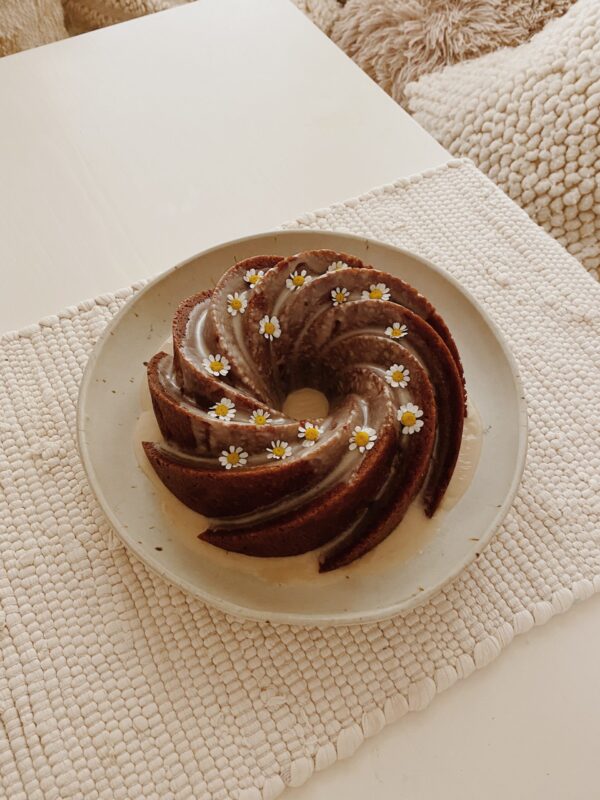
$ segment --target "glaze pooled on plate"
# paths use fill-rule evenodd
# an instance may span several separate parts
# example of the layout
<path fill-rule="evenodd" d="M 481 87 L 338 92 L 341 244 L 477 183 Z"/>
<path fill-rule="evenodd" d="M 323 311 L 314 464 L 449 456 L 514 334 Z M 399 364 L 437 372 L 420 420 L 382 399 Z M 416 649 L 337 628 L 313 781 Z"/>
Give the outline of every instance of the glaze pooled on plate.
<path fill-rule="evenodd" d="M 460 357 L 444 321 L 427 300 L 409 285 L 346 254 L 320 250 L 289 257 L 259 256 L 230 267 L 213 290 L 190 297 L 180 305 L 173 322 L 173 356 L 161 351 L 148 364 L 148 381 L 154 409 L 164 443 L 144 442 L 145 452 L 160 479 L 184 504 L 210 518 L 210 525 L 201 538 L 221 548 L 255 556 L 290 556 L 333 543 L 322 556 L 321 571 L 346 565 L 377 545 L 395 528 L 421 490 L 426 514 L 432 516 L 441 502 L 453 472 L 460 447 L 466 402 Z M 298 421 L 282 412 L 288 394 L 305 386 L 318 389 L 328 397 L 329 411 L 325 418 Z"/>

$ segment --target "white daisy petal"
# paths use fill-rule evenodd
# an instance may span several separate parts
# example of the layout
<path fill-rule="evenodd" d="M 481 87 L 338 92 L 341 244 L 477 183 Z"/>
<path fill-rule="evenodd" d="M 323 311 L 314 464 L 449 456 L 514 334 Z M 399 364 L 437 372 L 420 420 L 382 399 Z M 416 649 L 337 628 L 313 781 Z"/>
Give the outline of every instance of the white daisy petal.
<path fill-rule="evenodd" d="M 387 327 L 385 330 L 386 335 L 393 339 L 397 339 L 405 337 L 408 333 L 407 325 L 396 322 L 391 326 Z"/>
<path fill-rule="evenodd" d="M 247 292 L 236 292 L 227 295 L 227 310 L 230 315 L 235 316 L 239 313 L 241 315 L 245 312 L 247 305 Z"/>
<path fill-rule="evenodd" d="M 292 449 L 287 442 L 279 440 L 271 441 L 271 447 L 266 448 L 267 456 L 268 459 L 282 460 L 291 456 L 292 454 Z"/>
<path fill-rule="evenodd" d="M 264 276 L 264 270 L 249 269 L 244 275 L 244 280 L 250 287 L 252 290 L 261 281 Z"/>
<path fill-rule="evenodd" d="M 249 421 L 258 426 L 261 426 L 269 423 L 271 416 L 269 411 L 262 409 L 257 410 L 253 411 Z"/>
<path fill-rule="evenodd" d="M 397 420 L 401 423 L 403 435 L 411 435 L 420 431 L 424 426 L 424 422 L 421 418 L 424 412 L 416 405 L 412 403 L 408 403 L 400 406 L 397 412 Z"/>
<path fill-rule="evenodd" d="M 298 429 L 298 438 L 304 439 L 303 446 L 306 447 L 313 447 L 323 432 L 323 427 L 308 422 L 303 425 L 300 425 Z"/>
<path fill-rule="evenodd" d="M 286 281 L 286 286 L 291 292 L 301 288 L 311 282 L 312 277 L 307 274 L 307 270 L 304 269 L 300 271 L 296 270 L 292 272 Z"/>
<path fill-rule="evenodd" d="M 281 334 L 281 329 L 279 319 L 275 316 L 266 315 L 259 321 L 259 333 L 271 342 L 274 338 L 279 338 Z"/>
<path fill-rule="evenodd" d="M 248 453 L 244 451 L 242 447 L 237 447 L 231 444 L 228 450 L 223 450 L 219 458 L 219 462 L 226 470 L 230 470 L 236 468 L 244 466 L 247 462 L 248 457 Z"/>
<path fill-rule="evenodd" d="M 213 355 L 212 354 L 202 360 L 203 366 L 207 372 L 215 376 L 226 376 L 230 370 L 230 366 L 227 359 L 219 354 Z"/>
<path fill-rule="evenodd" d="M 218 402 L 211 406 L 208 414 L 210 417 L 224 421 L 230 421 L 235 417 L 236 411 L 235 405 L 229 398 L 223 397 Z"/>
<path fill-rule="evenodd" d="M 371 284 L 368 290 L 363 290 L 361 296 L 363 300 L 390 300 L 390 290 L 386 285 L 382 283 L 377 284 Z"/>
<path fill-rule="evenodd" d="M 331 263 L 328 268 L 328 272 L 334 272 L 349 268 L 349 265 L 343 261 L 339 260 Z"/>
<path fill-rule="evenodd" d="M 368 450 L 372 449 L 377 438 L 376 432 L 373 428 L 361 426 L 356 426 L 352 434 L 349 439 L 349 450 L 353 451 L 353 450 L 358 449 L 361 454 Z"/>
<path fill-rule="evenodd" d="M 342 287 L 338 287 L 330 291 L 330 295 L 334 306 L 339 306 L 348 301 L 350 293 L 346 288 Z"/>
<path fill-rule="evenodd" d="M 385 380 L 394 388 L 405 388 L 410 380 L 410 371 L 402 365 L 394 364 L 385 371 Z"/>

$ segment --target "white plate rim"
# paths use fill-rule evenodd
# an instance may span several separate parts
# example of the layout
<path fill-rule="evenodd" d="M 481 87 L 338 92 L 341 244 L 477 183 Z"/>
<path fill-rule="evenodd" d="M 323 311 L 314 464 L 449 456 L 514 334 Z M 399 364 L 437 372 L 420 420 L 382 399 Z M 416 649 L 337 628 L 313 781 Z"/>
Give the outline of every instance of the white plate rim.
<path fill-rule="evenodd" d="M 76 410 L 76 439 L 80 458 L 90 486 L 103 512 L 121 541 L 139 560 L 169 583 L 200 599 L 204 603 L 236 618 L 278 624 L 319 627 L 362 625 L 383 621 L 422 605 L 430 598 L 456 579 L 476 558 L 475 552 L 456 564 L 436 585 L 402 601 L 364 613 L 346 612 L 325 615 L 272 611 L 242 607 L 230 601 L 208 593 L 166 568 L 163 562 L 137 547 L 137 542 L 124 528 L 105 496 L 95 472 L 94 464 L 83 437 L 85 422 L 85 406 L 94 375 L 94 369 L 98 355 L 134 302 L 178 270 L 202 256 L 207 256 L 224 248 L 268 237 L 282 237 L 307 233 L 326 236 L 330 235 L 391 250 L 421 263 L 452 285 L 479 314 L 494 336 L 508 364 L 513 381 L 518 412 L 518 443 L 514 476 L 505 497 L 485 530 L 479 533 L 478 552 L 482 552 L 490 542 L 513 504 L 525 470 L 528 441 L 528 426 L 527 407 L 517 363 L 501 332 L 482 306 L 454 276 L 432 262 L 408 249 L 371 238 L 341 231 L 304 229 L 265 230 L 266 231 L 226 241 L 205 249 L 182 261 L 153 278 L 134 294 L 107 324 L 90 353 L 80 384 Z"/>

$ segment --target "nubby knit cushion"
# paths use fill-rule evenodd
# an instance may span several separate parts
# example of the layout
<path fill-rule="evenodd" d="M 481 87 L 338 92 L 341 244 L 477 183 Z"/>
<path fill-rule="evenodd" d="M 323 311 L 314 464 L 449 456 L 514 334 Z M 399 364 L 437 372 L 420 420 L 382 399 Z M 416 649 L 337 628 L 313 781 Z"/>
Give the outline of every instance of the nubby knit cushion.
<path fill-rule="evenodd" d="M 573 254 L 594 277 L 600 278 L 600 4 L 595 0 L 579 0 L 563 17 L 552 22 L 529 42 L 515 49 L 508 48 L 422 78 L 407 87 L 408 108 L 416 119 L 453 155 L 469 157 L 539 224 Z"/>

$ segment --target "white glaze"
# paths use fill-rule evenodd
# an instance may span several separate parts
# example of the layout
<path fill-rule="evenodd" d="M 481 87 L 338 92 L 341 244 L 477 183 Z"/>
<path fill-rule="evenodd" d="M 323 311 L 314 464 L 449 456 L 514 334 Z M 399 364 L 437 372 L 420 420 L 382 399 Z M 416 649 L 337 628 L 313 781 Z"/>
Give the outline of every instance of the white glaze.
<path fill-rule="evenodd" d="M 210 355 L 204 341 L 204 326 L 208 310 L 208 303 L 204 302 L 193 307 L 189 314 L 185 334 L 183 338 L 182 351 L 185 357 L 192 363 L 200 369 L 202 368 L 202 361 Z"/>
<path fill-rule="evenodd" d="M 373 550 L 343 569 L 322 574 L 317 571 L 321 550 L 316 550 L 299 556 L 282 558 L 258 558 L 225 551 L 199 540 L 197 535 L 208 528 L 207 518 L 189 509 L 169 492 L 154 472 L 146 457 L 141 445 L 142 441 L 161 441 L 161 435 L 152 411 L 148 410 L 149 394 L 144 381 L 142 392 L 142 410 L 135 427 L 133 443 L 138 465 L 149 481 L 165 515 L 170 522 L 171 538 L 188 548 L 201 550 L 204 558 L 217 565 L 245 573 L 271 584 L 288 585 L 316 581 L 321 585 L 345 580 L 347 575 L 376 575 L 391 564 L 403 563 L 420 553 L 426 544 L 443 526 L 445 516 L 454 508 L 468 488 L 477 468 L 482 444 L 482 423 L 475 406 L 469 401 L 468 414 L 463 433 L 462 443 L 455 471 L 441 505 L 433 518 L 426 518 L 419 497 L 410 506 L 403 520 L 387 538 Z"/>
<path fill-rule="evenodd" d="M 185 360 L 194 366 L 198 371 L 203 372 L 205 368 L 203 361 L 211 355 L 221 354 L 217 348 L 211 352 L 206 345 L 204 334 L 204 329 L 208 312 L 208 300 L 193 307 L 189 314 L 185 332 L 181 344 L 181 352 Z M 247 351 L 243 342 L 243 337 L 241 333 L 241 315 L 237 314 L 235 318 L 230 318 L 233 323 L 236 341 L 241 350 L 247 355 Z M 251 397 L 250 393 L 243 386 L 236 386 L 235 390 L 239 393 Z"/>
<path fill-rule="evenodd" d="M 263 507 L 249 513 L 231 518 L 214 519 L 210 521 L 217 527 L 249 527 L 261 523 L 266 523 L 277 517 L 284 515 L 308 503 L 314 498 L 318 498 L 338 483 L 342 482 L 345 476 L 354 470 L 359 459 L 357 451 L 347 451 L 334 469 L 329 471 L 323 478 L 311 487 L 303 492 L 288 495 L 278 502 L 275 506 Z"/>
<path fill-rule="evenodd" d="M 244 528 L 269 522 L 286 513 L 293 513 L 295 509 L 319 498 L 323 493 L 344 480 L 355 470 L 359 457 L 359 452 L 346 451 L 337 464 L 315 485 L 305 490 L 287 496 L 271 507 L 262 508 L 231 519 L 212 519 L 209 527 L 218 528 Z M 327 417 L 328 405 L 325 396 L 313 389 L 302 389 L 291 394 L 286 400 L 284 411 L 286 416 L 298 419 L 312 419 L 323 417 L 323 435 L 310 451 L 311 458 L 316 458 L 319 448 L 326 445 L 328 439 L 340 436 L 342 432 L 338 429 L 330 430 L 333 418 Z M 209 353 L 204 337 L 204 329 L 208 308 L 204 302 L 190 312 L 182 347 L 183 356 L 202 369 L 202 361 Z M 165 358 L 159 371 L 161 382 L 166 390 L 180 402 L 188 412 L 200 417 L 207 416 L 206 411 L 198 409 L 194 404 L 182 398 L 173 374 L 172 361 Z M 207 468 L 218 468 L 218 453 L 209 456 L 181 453 L 173 444 L 160 444 L 160 437 L 156 440 L 163 449 L 183 462 Z M 467 481 L 472 477 L 474 457 L 468 462 L 459 462 L 452 483 L 453 493 L 448 490 L 444 502 L 443 509 L 449 509 L 465 490 L 459 486 L 461 475 Z M 247 353 L 242 334 L 241 314 L 231 319 L 233 336 L 243 354 Z M 395 387 L 393 391 L 398 406 L 411 400 L 410 388 Z M 276 300 L 272 314 L 286 304 L 293 295 L 289 290 L 283 289 Z M 253 453 L 248 460 L 251 467 L 268 463 L 266 451 L 261 453 Z M 305 454 L 302 441 L 285 442 L 292 448 L 292 458 L 300 458 Z M 386 371 L 379 366 L 364 363 L 357 365 L 386 378 Z M 339 341 L 356 335 L 356 331 L 348 331 L 332 340 L 333 345 Z M 360 399 L 364 417 L 362 424 L 367 427 L 366 403 Z M 381 337 L 383 331 L 369 327 L 364 331 Z M 391 476 L 378 491 L 375 501 L 383 495 Z M 464 446 L 471 441 L 470 426 L 462 440 Z M 240 417 L 236 422 L 249 422 L 249 416 L 248 412 Z M 429 522 L 421 520 L 420 529 L 424 530 L 430 528 Z M 315 310 L 309 320 L 321 311 Z M 413 502 L 411 509 L 420 504 Z"/>
<path fill-rule="evenodd" d="M 483 432 L 482 422 L 478 411 L 469 397 L 467 404 L 467 411 L 468 415 L 464 421 L 461 448 L 453 475 L 442 501 L 438 513 L 451 510 L 457 504 L 468 488 L 478 465 L 481 453 Z"/>

